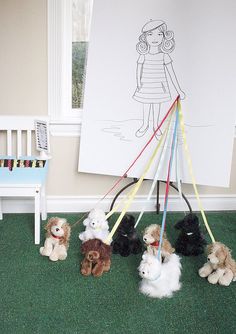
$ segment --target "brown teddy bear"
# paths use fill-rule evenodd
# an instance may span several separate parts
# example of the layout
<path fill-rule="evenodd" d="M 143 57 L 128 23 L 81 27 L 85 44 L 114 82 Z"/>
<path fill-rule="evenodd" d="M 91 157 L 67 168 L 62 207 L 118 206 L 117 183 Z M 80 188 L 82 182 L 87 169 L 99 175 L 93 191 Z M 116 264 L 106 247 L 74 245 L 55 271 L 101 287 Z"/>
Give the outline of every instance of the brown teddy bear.
<path fill-rule="evenodd" d="M 90 239 L 82 244 L 81 247 L 81 251 L 84 256 L 85 256 L 82 262 L 81 263 L 81 274 L 85 276 L 88 276 L 92 274 L 96 277 L 102 276 L 103 272 L 108 272 L 110 269 L 111 263 L 111 259 L 112 248 L 111 246 L 104 243 L 101 240 L 97 239 Z"/>

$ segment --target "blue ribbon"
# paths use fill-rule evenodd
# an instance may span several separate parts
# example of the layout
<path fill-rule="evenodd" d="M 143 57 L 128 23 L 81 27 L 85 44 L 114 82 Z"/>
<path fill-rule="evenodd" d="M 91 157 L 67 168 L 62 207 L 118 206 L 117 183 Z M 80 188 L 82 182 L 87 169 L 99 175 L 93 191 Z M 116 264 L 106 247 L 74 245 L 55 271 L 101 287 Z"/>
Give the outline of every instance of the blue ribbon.
<path fill-rule="evenodd" d="M 179 119 L 179 115 L 178 104 L 176 107 L 176 115 L 174 131 L 173 136 L 172 144 L 171 148 L 171 152 L 169 168 L 169 174 L 171 177 L 171 172 L 172 168 L 174 153 L 176 146 L 177 138 L 177 134 Z M 162 219 L 162 223 L 160 236 L 158 252 L 157 256 L 160 261 L 161 259 L 161 249 L 163 238 L 164 231 L 166 218 L 168 202 L 168 198 L 169 192 L 166 195 L 166 199 L 164 205 L 164 210 Z"/>

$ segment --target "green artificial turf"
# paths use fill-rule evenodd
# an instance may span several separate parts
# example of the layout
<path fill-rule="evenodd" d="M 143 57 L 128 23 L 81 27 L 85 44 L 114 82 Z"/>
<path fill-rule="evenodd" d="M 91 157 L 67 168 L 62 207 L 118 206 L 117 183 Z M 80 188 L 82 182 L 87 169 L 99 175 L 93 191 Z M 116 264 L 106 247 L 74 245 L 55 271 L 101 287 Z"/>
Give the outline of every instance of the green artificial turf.
<path fill-rule="evenodd" d="M 123 258 L 118 255 L 112 255 L 112 264 L 111 271 L 99 278 L 89 277 L 83 277 L 80 273 L 80 264 L 82 257 L 80 253 L 80 241 L 77 234 L 83 229 L 82 223 L 73 228 L 67 260 L 54 263 L 47 258 L 39 255 L 39 246 L 35 246 L 33 242 L 33 214 L 6 214 L 0 224 L 1 297 L 0 304 L 0 334 L 23 333 L 38 333 L 42 334 L 79 333 L 83 334 L 102 333 L 141 333 L 145 334 L 160 333 L 192 333 L 212 334 L 219 333 L 230 334 L 236 333 L 235 313 L 236 281 L 228 287 L 213 285 L 198 276 L 198 270 L 205 261 L 205 256 L 191 257 L 182 257 L 182 288 L 172 298 L 160 299 L 151 299 L 139 293 L 138 286 L 140 280 L 137 270 L 142 254 Z M 236 259 L 236 213 L 209 213 L 207 216 L 215 238 L 224 243 L 233 250 L 233 254 Z M 173 245 L 178 232 L 173 228 L 173 224 L 184 215 L 180 213 L 168 213 L 167 218 L 167 234 Z M 146 213 L 138 228 L 139 233 L 151 223 L 161 223 L 162 216 L 154 213 Z M 66 217 L 71 224 L 75 223 L 82 214 L 58 214 L 59 217 Z M 41 245 L 44 240 L 44 233 L 42 228 Z M 116 220 L 114 216 L 110 225 Z"/>

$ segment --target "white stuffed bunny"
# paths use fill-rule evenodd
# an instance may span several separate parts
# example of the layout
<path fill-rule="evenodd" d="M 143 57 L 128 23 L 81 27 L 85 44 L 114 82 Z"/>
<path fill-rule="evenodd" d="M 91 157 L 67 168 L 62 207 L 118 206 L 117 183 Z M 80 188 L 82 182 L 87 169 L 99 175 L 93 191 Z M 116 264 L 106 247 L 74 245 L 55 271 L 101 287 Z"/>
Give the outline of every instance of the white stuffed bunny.
<path fill-rule="evenodd" d="M 100 209 L 92 209 L 89 214 L 87 218 L 83 221 L 83 225 L 86 227 L 84 232 L 80 233 L 78 238 L 84 242 L 90 239 L 94 239 L 96 238 L 101 240 L 104 242 L 106 239 L 109 233 L 109 227 L 104 211 Z"/>

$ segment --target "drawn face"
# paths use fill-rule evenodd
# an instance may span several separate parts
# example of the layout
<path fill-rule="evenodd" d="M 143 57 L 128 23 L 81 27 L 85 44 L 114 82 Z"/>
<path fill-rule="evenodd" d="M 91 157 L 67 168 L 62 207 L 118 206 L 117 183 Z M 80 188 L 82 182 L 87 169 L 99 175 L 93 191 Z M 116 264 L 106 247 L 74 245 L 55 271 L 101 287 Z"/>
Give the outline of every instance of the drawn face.
<path fill-rule="evenodd" d="M 163 33 L 157 28 L 153 30 L 152 30 L 148 32 L 147 32 L 146 36 L 146 40 L 149 45 L 152 46 L 158 46 L 162 43 L 163 37 Z"/>

